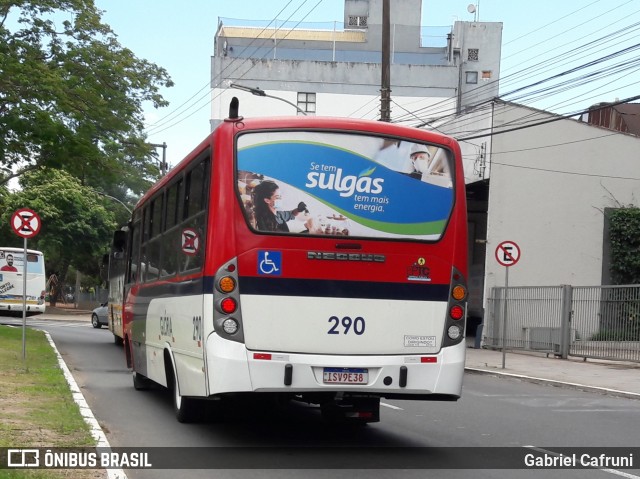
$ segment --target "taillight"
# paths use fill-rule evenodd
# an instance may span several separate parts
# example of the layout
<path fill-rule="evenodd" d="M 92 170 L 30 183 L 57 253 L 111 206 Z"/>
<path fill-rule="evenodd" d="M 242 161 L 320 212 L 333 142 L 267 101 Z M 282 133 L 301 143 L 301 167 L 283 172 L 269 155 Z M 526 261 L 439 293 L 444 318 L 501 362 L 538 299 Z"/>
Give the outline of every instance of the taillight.
<path fill-rule="evenodd" d="M 459 301 L 463 300 L 466 296 L 466 288 L 461 285 L 457 285 L 453 288 L 452 292 L 452 296 L 455 300 Z"/>
<path fill-rule="evenodd" d="M 448 303 L 448 312 L 443 333 L 444 335 L 442 345 L 444 347 L 451 346 L 461 343 L 464 337 L 465 322 L 468 293 L 464 275 L 454 267 L 451 276 L 451 288 Z"/>
<path fill-rule="evenodd" d="M 223 276 L 218 282 L 218 288 L 220 292 L 225 293 L 230 293 L 234 291 L 236 287 L 236 282 L 234 278 L 230 276 Z"/>
<path fill-rule="evenodd" d="M 236 311 L 237 307 L 237 302 L 232 298 L 228 297 L 223 299 L 220 303 L 220 311 L 226 314 L 231 314 Z"/>
<path fill-rule="evenodd" d="M 450 310 L 450 317 L 455 320 L 459 320 L 463 318 L 464 316 L 464 309 L 460 306 L 455 305 L 457 306 L 453 306 Z"/>
<path fill-rule="evenodd" d="M 244 337 L 242 325 L 237 260 L 234 258 L 217 270 L 215 277 L 213 291 L 214 299 L 214 309 L 213 324 L 215 332 L 222 338 L 233 341 L 244 343 Z"/>

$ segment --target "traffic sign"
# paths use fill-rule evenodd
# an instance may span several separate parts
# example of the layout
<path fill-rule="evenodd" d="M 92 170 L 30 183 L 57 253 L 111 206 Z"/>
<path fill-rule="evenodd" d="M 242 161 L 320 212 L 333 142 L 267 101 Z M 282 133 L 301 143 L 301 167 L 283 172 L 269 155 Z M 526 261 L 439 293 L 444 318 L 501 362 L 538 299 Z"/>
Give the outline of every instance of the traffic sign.
<path fill-rule="evenodd" d="M 497 247 L 495 251 L 495 255 L 496 259 L 502 266 L 509 267 L 515 265 L 519 261 L 520 257 L 520 248 L 515 242 L 511 241 L 502 241 Z"/>
<path fill-rule="evenodd" d="M 14 212 L 11 218 L 11 226 L 14 232 L 19 236 L 25 239 L 35 237 L 41 229 L 41 220 L 37 213 L 32 210 L 26 208 L 22 208 Z"/>

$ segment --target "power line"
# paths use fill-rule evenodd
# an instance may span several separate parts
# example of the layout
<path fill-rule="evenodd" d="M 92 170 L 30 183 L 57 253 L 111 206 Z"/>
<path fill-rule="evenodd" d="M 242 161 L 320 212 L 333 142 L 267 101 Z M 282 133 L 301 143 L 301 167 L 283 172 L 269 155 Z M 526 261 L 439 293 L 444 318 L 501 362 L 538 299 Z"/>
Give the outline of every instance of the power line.
<path fill-rule="evenodd" d="M 618 41 L 625 35 L 629 35 L 635 31 L 640 23 L 638 22 L 626 26 L 606 35 L 602 36 L 597 39 L 544 61 L 531 66 L 478 87 L 463 94 L 463 98 L 468 102 L 474 97 L 499 82 L 502 90 L 507 85 L 514 82 L 520 78 L 532 73 L 539 75 L 540 73 L 550 69 L 552 65 L 562 62 L 566 62 L 568 56 L 575 60 L 576 56 L 579 52 L 585 53 L 589 50 L 591 50 L 606 42 L 610 43 L 615 40 Z M 431 117 L 435 116 L 437 120 L 442 121 L 446 118 L 456 118 L 458 115 L 449 109 L 439 112 L 435 109 L 450 99 L 447 99 L 428 107 L 411 112 L 412 116 L 419 115 L 425 115 L 431 113 Z M 395 118 L 395 122 L 407 121 L 408 115 L 401 115 Z M 530 94 L 528 102 L 540 99 L 532 94 Z M 512 92 L 501 94 L 501 98 L 510 99 L 509 96 Z M 526 103 L 527 97 L 523 95 L 520 101 Z M 431 118 L 428 123 L 433 123 L 435 119 Z M 609 25 L 610 26 L 620 24 L 616 22 Z M 483 103 L 474 106 L 475 108 Z"/>
<path fill-rule="evenodd" d="M 483 138 L 520 130 L 551 123 L 562 120 L 571 119 L 571 117 L 587 113 L 591 111 L 596 111 L 605 108 L 625 103 L 629 103 L 634 101 L 640 99 L 640 95 L 635 96 L 619 101 L 607 104 L 600 107 L 592 108 L 576 112 L 568 116 L 558 115 L 553 118 L 550 118 L 545 120 L 516 127 L 496 131 L 494 130 L 490 132 L 482 134 L 456 138 L 458 141 Z"/>
<path fill-rule="evenodd" d="M 186 105 L 195 97 L 200 94 L 203 90 L 208 89 L 206 95 L 209 95 L 212 80 L 210 77 L 205 84 L 194 94 L 186 101 L 181 104 L 173 113 L 167 115 L 152 125 L 151 126 L 151 130 L 164 126 L 167 122 L 176 117 L 176 116 L 181 108 Z M 240 59 L 242 56 L 260 37 L 277 19 L 280 14 L 285 11 L 294 0 L 289 0 L 285 6 L 277 13 L 275 18 L 270 21 L 249 43 L 249 44 L 245 46 L 236 58 Z M 232 63 L 230 63 L 217 75 L 220 76 L 224 73 L 226 69 L 231 67 Z M 289 18 L 299 10 L 308 0 L 305 0 L 293 13 Z M 201 100 L 204 96 L 200 96 L 196 102 Z M 266 39 L 262 43 L 263 46 L 269 39 Z M 186 109 L 192 108 L 194 106 L 190 106 Z M 248 60 L 246 58 L 243 64 Z M 277 32 L 280 29 L 276 29 Z M 289 20 L 288 18 L 285 22 Z"/>
<path fill-rule="evenodd" d="M 614 179 L 627 180 L 640 181 L 640 178 L 608 175 L 602 175 L 590 173 L 573 172 L 569 171 L 550 169 L 510 164 L 491 161 L 491 166 L 496 165 L 515 168 L 547 172 L 564 174 L 578 176 L 594 177 L 601 178 Z"/>
<path fill-rule="evenodd" d="M 153 132 L 156 134 L 167 130 L 191 117 L 203 108 L 207 106 L 222 94 L 222 91 L 214 97 L 208 99 L 201 105 L 197 107 L 192 113 L 160 130 Z M 324 0 L 319 0 L 306 14 L 305 16 L 296 23 L 282 39 L 283 40 L 287 38 L 289 34 L 313 12 Z M 304 0 L 300 7 L 293 12 L 285 22 L 289 22 L 290 18 L 309 0 Z M 251 60 L 250 56 L 234 70 L 230 74 L 234 73 L 236 71 L 245 63 Z M 240 80 L 254 67 L 252 66 L 243 74 L 236 79 Z M 272 46 L 263 56 L 263 58 L 276 48 Z M 216 88 L 220 86 L 220 82 L 219 82 L 212 88 Z M 217 76 L 221 78 L 222 72 Z M 207 91 L 207 95 L 211 94 Z M 202 95 L 201 99 L 205 97 Z"/>

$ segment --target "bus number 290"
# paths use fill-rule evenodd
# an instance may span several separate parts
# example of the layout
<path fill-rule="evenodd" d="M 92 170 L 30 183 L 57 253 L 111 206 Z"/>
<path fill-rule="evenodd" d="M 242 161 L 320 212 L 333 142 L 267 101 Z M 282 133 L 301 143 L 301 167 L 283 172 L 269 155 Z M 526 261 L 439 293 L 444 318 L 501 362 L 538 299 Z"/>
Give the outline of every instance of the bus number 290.
<path fill-rule="evenodd" d="M 335 316 L 329 318 L 328 322 L 333 324 L 332 325 L 326 334 L 339 334 L 341 333 L 347 335 L 351 330 L 357 335 L 362 335 L 365 331 L 365 320 L 361 317 L 357 317 L 353 319 L 347 316 L 340 319 Z"/>

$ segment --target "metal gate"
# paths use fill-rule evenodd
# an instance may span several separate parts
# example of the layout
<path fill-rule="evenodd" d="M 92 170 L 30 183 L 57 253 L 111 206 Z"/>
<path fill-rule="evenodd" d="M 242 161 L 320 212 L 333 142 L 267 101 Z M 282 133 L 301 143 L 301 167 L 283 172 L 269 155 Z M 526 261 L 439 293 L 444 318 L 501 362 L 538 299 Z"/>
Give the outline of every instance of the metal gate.
<path fill-rule="evenodd" d="M 569 356 L 640 362 L 640 285 L 576 287 L 565 285 L 542 287 L 495 287 L 491 289 L 488 300 L 483 336 L 484 346 L 491 348 L 521 349 L 557 355 L 565 358 Z"/>

